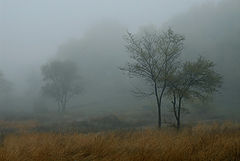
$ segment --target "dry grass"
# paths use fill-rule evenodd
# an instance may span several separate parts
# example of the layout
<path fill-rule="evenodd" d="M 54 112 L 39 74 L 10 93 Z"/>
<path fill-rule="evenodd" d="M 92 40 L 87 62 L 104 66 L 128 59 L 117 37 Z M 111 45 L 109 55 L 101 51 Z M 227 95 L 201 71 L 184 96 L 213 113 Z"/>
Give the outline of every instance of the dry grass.
<path fill-rule="evenodd" d="M 65 134 L 43 133 L 28 133 L 7 135 L 4 140 L 2 145 L 0 148 L 0 160 L 3 161 L 235 161 L 240 160 L 240 125 L 229 123 L 224 124 L 198 125 L 192 128 L 187 128 L 178 132 L 173 129 L 166 129 L 158 130 L 148 129 L 130 132 L 119 131 L 102 133 L 82 134 Z"/>
<path fill-rule="evenodd" d="M 23 121 L 6 121 L 0 120 L 0 126 L 1 128 L 12 129 L 17 130 L 22 132 L 23 131 L 27 131 L 32 129 L 33 128 L 38 126 L 38 123 L 37 122 L 33 120 Z"/>

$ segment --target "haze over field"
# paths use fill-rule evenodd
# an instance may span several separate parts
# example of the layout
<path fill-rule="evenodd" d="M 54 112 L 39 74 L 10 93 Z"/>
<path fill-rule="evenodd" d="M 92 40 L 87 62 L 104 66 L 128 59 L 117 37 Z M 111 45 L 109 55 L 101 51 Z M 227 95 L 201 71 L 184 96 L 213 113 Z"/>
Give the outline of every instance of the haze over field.
<path fill-rule="evenodd" d="M 29 65 L 34 66 L 37 68 L 49 58 L 54 56 L 59 46 L 60 45 L 70 39 L 74 38 L 78 39 L 84 37 L 84 35 L 91 28 L 97 24 L 101 24 L 110 22 L 118 24 L 124 27 L 124 29 L 136 30 L 141 26 L 152 24 L 156 25 L 160 25 L 164 23 L 169 19 L 180 13 L 185 12 L 193 5 L 201 4 L 208 0 L 189 0 L 181 1 L 174 0 L 166 1 L 162 0 L 158 1 L 142 1 L 140 2 L 136 0 L 130 1 L 125 0 L 121 1 L 114 1 L 108 0 L 100 1 L 73 1 L 57 0 L 49 1 L 45 0 L 41 1 L 32 1 L 26 0 L 22 1 L 12 0 L 14 1 L 0 0 L 1 46 L 1 66 L 2 70 L 8 70 L 10 77 L 14 77 L 18 72 L 14 69 L 29 69 Z"/>
<path fill-rule="evenodd" d="M 119 161 L 129 160 L 134 161 L 173 161 L 240 160 L 240 82 L 240 0 L 0 0 L 0 161 L 24 161 L 28 160 L 41 161 L 55 161 L 83 160 L 106 161 L 110 160 Z"/>
<path fill-rule="evenodd" d="M 0 0 L 0 69 L 4 75 L 5 79 L 11 82 L 11 89 L 8 93 L 4 92 L 1 97 L 1 110 L 6 111 L 14 110 L 19 111 L 35 112 L 38 108 L 52 111 L 56 110 L 54 101 L 43 95 L 41 89 L 43 85 L 41 67 L 48 62 L 55 59 L 72 61 L 77 64 L 81 78 L 82 91 L 80 95 L 74 97 L 67 111 L 79 111 L 79 117 L 87 117 L 93 114 L 126 113 L 141 111 L 148 111 L 152 114 L 156 111 L 154 97 L 142 98 L 135 97 L 131 91 L 136 88 L 145 87 L 145 83 L 138 79 L 131 79 L 118 68 L 125 65 L 129 58 L 123 38 L 127 31 L 135 33 L 144 30 L 158 29 L 165 30 L 169 27 L 186 37 L 182 60 L 194 60 L 200 55 L 205 56 L 216 64 L 216 71 L 223 75 L 223 85 L 219 94 L 218 92 L 211 103 L 188 103 L 188 107 L 192 115 L 188 117 L 196 116 L 205 119 L 228 119 L 239 120 L 240 88 L 238 81 L 240 77 L 239 69 L 240 33 L 240 0 L 171 0 L 167 1 L 161 0 L 133 0 L 129 1 L 125 0 L 117 1 L 106 0 L 100 1 L 74 1 L 58 0 L 48 1 L 12 0 L 14 1 Z M 164 103 L 163 112 L 169 112 L 168 104 Z"/>

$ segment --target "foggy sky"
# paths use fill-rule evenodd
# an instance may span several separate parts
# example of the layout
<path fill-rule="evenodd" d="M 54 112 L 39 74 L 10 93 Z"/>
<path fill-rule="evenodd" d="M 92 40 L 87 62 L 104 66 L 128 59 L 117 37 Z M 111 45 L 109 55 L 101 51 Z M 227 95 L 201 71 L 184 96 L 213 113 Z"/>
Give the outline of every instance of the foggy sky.
<path fill-rule="evenodd" d="M 59 45 L 72 38 L 80 38 L 91 26 L 104 21 L 113 21 L 123 25 L 130 30 L 135 30 L 140 26 L 152 24 L 156 25 L 160 25 L 172 17 L 180 13 L 187 11 L 190 7 L 208 1 L 206 0 L 129 0 L 100 0 L 93 0 L 89 1 L 85 0 L 33 0 L 0 0 L 0 68 L 9 79 L 15 79 L 21 77 L 20 71 L 24 72 L 28 71 L 30 65 L 32 71 L 37 70 L 39 66 L 51 57 L 55 55 Z"/>
<path fill-rule="evenodd" d="M 235 114 L 236 108 L 239 104 L 239 91 L 240 87 L 238 81 L 240 77 L 238 73 L 239 65 L 239 36 L 235 33 L 239 33 L 239 0 L 201 0 L 107 0 L 20 0 L 0 0 L 0 69 L 4 74 L 7 80 L 13 81 L 14 87 L 15 97 L 11 97 L 7 96 L 10 100 L 4 98 L 6 103 L 2 103 L 4 108 L 16 107 L 17 109 L 29 107 L 31 110 L 35 104 L 42 108 L 44 101 L 46 101 L 46 106 L 55 107 L 39 94 L 41 93 L 42 77 L 40 71 L 40 66 L 55 58 L 72 59 L 79 65 L 79 69 L 83 78 L 85 89 L 84 93 L 75 99 L 70 106 L 78 109 L 85 104 L 88 113 L 90 107 L 100 110 L 105 109 L 136 107 L 143 106 L 150 107 L 155 105 L 149 103 L 141 102 L 130 94 L 130 87 L 140 85 L 134 81 L 132 83 L 120 72 L 118 67 L 125 64 L 128 60 L 128 56 L 124 47 L 123 36 L 127 29 L 132 32 L 136 32 L 143 26 L 152 26 L 162 29 L 172 27 L 177 32 L 186 36 L 184 55 L 188 58 L 195 57 L 201 55 L 206 56 L 215 62 L 217 66 L 217 70 L 224 75 L 224 80 L 223 93 L 218 100 L 224 109 L 222 113 L 226 113 L 226 107 Z M 9 102 L 14 104 L 7 105 Z"/>

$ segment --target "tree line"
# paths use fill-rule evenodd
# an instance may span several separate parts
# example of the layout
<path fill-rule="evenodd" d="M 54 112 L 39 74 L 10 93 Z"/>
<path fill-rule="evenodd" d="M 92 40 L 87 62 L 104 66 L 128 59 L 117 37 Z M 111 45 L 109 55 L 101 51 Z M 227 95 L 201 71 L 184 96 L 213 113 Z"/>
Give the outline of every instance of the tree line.
<path fill-rule="evenodd" d="M 152 92 L 150 94 L 145 91 L 141 91 L 141 94 L 153 95 L 155 98 L 158 111 L 158 126 L 162 127 L 162 108 L 163 100 L 169 102 L 172 106 L 172 112 L 176 121 L 177 128 L 179 128 L 181 124 L 181 114 L 184 108 L 184 101 L 197 99 L 204 101 L 213 95 L 221 86 L 222 80 L 222 76 L 214 70 L 214 63 L 204 57 L 200 57 L 194 61 L 182 61 L 181 56 L 184 51 L 184 42 L 185 38 L 183 35 L 175 33 L 170 27 L 167 31 L 162 32 L 154 30 L 155 31 L 146 31 L 133 34 L 134 33 L 127 32 L 124 36 L 126 50 L 130 53 L 129 63 L 119 69 L 128 73 L 130 77 L 136 77 L 144 80 Z M 82 79 L 79 72 L 78 63 L 68 60 L 55 59 L 48 62 L 41 67 L 41 71 L 43 78 L 42 93 L 47 96 L 52 98 L 57 102 L 58 112 L 62 113 L 66 111 L 67 106 L 73 97 L 80 94 L 83 90 Z M 4 79 L 4 75 L 0 74 L 0 88 L 2 91 L 10 89 L 11 83 Z"/>

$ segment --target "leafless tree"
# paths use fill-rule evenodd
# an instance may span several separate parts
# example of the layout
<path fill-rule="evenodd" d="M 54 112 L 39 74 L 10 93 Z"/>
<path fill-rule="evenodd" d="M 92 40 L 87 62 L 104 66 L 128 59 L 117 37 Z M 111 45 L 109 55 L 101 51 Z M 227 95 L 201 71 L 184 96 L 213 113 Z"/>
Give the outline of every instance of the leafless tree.
<path fill-rule="evenodd" d="M 80 81 L 80 77 L 78 73 L 78 69 L 75 63 L 74 63 L 70 61 L 62 61 L 56 60 L 48 63 L 41 68 L 43 77 L 45 84 L 42 88 L 44 93 L 45 94 L 54 98 L 56 101 L 58 105 L 58 111 L 63 113 L 66 109 L 67 104 L 71 98 L 75 95 L 77 95 L 81 92 Z"/>
<path fill-rule="evenodd" d="M 184 36 L 174 33 L 170 27 L 166 32 L 150 31 L 146 31 L 143 33 L 133 34 L 128 32 L 125 38 L 126 44 L 126 48 L 131 55 L 131 60 L 126 66 L 120 69 L 128 72 L 130 76 L 138 77 L 144 79 L 152 88 L 154 96 L 155 94 L 158 110 L 158 126 L 161 127 L 161 111 L 162 99 L 164 95 L 166 89 L 169 76 L 176 70 L 177 60 L 183 50 L 183 46 Z"/>

